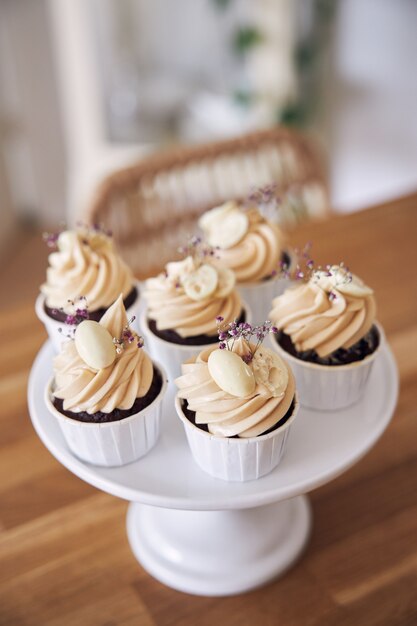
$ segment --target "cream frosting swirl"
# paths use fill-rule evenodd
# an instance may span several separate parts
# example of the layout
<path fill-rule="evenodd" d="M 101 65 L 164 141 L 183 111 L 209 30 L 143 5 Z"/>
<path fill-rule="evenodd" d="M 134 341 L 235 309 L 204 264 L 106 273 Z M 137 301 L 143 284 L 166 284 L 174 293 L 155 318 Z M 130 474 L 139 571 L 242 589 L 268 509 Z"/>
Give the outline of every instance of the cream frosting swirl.
<path fill-rule="evenodd" d="M 215 324 L 215 318 L 221 316 L 228 322 L 240 317 L 242 310 L 242 303 L 239 295 L 235 288 L 235 278 L 233 272 L 227 269 L 216 265 L 209 259 L 203 263 L 198 259 L 189 255 L 184 261 L 168 263 L 165 272 L 156 277 L 147 280 L 144 295 L 148 304 L 148 318 L 155 321 L 158 330 L 174 329 L 180 336 L 185 338 L 205 334 L 212 336 L 216 335 Z"/>
<path fill-rule="evenodd" d="M 328 271 L 315 272 L 308 282 L 290 288 L 273 300 L 273 307 L 269 315 L 275 326 L 289 336 L 298 351 L 315 350 L 319 357 L 325 357 L 340 348 L 348 348 L 364 337 L 373 325 L 376 315 L 376 305 L 373 291 L 362 282 L 357 276 L 349 274 L 340 266 L 334 266 Z"/>
<path fill-rule="evenodd" d="M 137 398 L 143 397 L 148 391 L 151 385 L 153 377 L 153 365 L 151 360 L 143 349 L 137 347 L 138 336 L 131 330 L 134 339 L 133 343 L 124 342 L 124 348 L 116 356 L 113 363 L 107 367 L 98 370 L 86 364 L 79 354 L 77 350 L 75 341 L 71 340 L 63 343 L 61 351 L 54 359 L 54 368 L 55 386 L 53 392 L 54 396 L 63 400 L 63 410 L 93 414 L 98 412 L 109 413 L 116 409 L 130 409 Z M 122 293 L 102 317 L 99 324 L 108 330 L 111 336 L 117 339 L 121 337 L 128 324 Z"/>
<path fill-rule="evenodd" d="M 199 223 L 209 243 L 214 246 L 219 245 L 217 255 L 223 264 L 235 272 L 238 283 L 253 282 L 258 282 L 276 272 L 279 266 L 284 248 L 284 236 L 278 225 L 264 218 L 256 207 L 246 209 L 234 202 L 229 202 L 221 207 L 216 207 L 202 216 Z M 232 234 L 238 234 L 226 240 L 223 233 L 224 229 L 230 230 Z M 234 240 L 240 236 L 239 241 Z"/>
<path fill-rule="evenodd" d="M 121 292 L 124 299 L 133 288 L 134 280 L 132 272 L 115 251 L 112 239 L 104 233 L 86 228 L 81 228 L 74 231 L 64 231 L 59 235 L 57 243 L 58 250 L 49 255 L 49 266 L 47 270 L 46 282 L 41 286 L 41 291 L 45 296 L 47 306 L 51 308 L 62 308 L 67 312 L 68 300 L 75 300 L 81 296 L 85 297 L 90 311 L 109 307 L 117 298 Z"/>
<path fill-rule="evenodd" d="M 211 353 L 216 350 L 216 346 L 202 350 L 198 356 L 182 365 L 182 375 L 174 381 L 179 389 L 178 398 L 187 400 L 189 409 L 196 412 L 196 424 L 206 424 L 210 433 L 222 437 L 231 437 L 236 435 L 242 438 L 255 437 L 267 431 L 283 418 L 289 409 L 294 398 L 295 390 L 295 383 L 293 375 L 287 364 L 274 353 L 263 346 L 259 347 L 249 366 L 254 373 L 256 384 L 254 391 L 243 397 L 237 397 L 223 390 L 211 376 L 208 362 Z M 241 356 L 248 353 L 244 340 L 237 340 L 232 350 Z"/>

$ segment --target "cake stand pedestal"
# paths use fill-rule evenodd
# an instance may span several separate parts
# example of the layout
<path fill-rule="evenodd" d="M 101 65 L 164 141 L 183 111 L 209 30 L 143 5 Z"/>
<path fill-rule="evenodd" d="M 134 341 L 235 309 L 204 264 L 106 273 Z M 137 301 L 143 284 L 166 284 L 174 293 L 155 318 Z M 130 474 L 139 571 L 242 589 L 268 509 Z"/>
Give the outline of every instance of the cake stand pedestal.
<path fill-rule="evenodd" d="M 374 444 L 384 431 L 393 415 L 398 393 L 398 374 L 390 349 L 385 345 L 374 364 L 365 396 L 355 406 L 333 413 L 321 413 L 301 408 L 292 428 L 285 455 L 278 467 L 265 477 L 245 483 L 232 483 L 213 478 L 203 472 L 193 461 L 182 426 L 176 415 L 173 403 L 174 389 L 170 389 L 164 400 L 162 434 L 155 448 L 137 462 L 118 468 L 93 467 L 73 456 L 66 445 L 58 425 L 44 404 L 43 393 L 52 372 L 53 348 L 48 341 L 40 351 L 33 365 L 29 382 L 28 399 L 32 422 L 43 443 L 60 462 L 77 476 L 101 490 L 130 501 L 127 518 L 127 533 L 133 553 L 146 570 L 160 581 L 178 590 L 199 595 L 231 595 L 252 589 L 283 573 L 299 556 L 307 542 L 311 527 L 310 507 L 305 493 L 333 479 L 358 461 Z"/>
<path fill-rule="evenodd" d="M 310 508 L 307 497 L 300 496 L 277 503 L 248 509 L 220 511 L 193 511 L 158 508 L 135 503 L 130 503 L 127 519 L 128 537 L 133 553 L 146 570 L 161 582 L 179 590 L 201 595 L 231 595 L 257 587 L 285 571 L 296 559 L 304 547 L 308 538 L 311 524 Z"/>

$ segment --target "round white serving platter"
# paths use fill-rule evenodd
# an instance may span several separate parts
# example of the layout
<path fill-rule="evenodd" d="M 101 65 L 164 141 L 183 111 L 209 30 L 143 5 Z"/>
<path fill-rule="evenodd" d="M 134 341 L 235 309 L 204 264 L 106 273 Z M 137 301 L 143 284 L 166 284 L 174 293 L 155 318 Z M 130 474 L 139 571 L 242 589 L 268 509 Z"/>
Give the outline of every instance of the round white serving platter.
<path fill-rule="evenodd" d="M 128 536 L 134 554 L 148 571 L 162 582 L 179 590 L 204 595 L 227 595 L 242 592 L 260 585 L 286 570 L 299 555 L 306 544 L 311 528 L 311 514 L 305 493 L 333 479 L 354 464 L 372 447 L 388 425 L 396 405 L 398 393 L 398 372 L 388 344 L 384 346 L 374 365 L 364 397 L 354 406 L 332 413 L 321 413 L 301 408 L 292 428 L 284 458 L 275 470 L 258 480 L 242 483 L 228 482 L 208 476 L 193 461 L 180 420 L 176 415 L 173 401 L 175 390 L 172 383 L 163 403 L 162 434 L 156 446 L 142 459 L 125 467 L 111 468 L 94 467 L 78 459 L 69 451 L 56 421 L 46 408 L 43 397 L 45 387 L 52 372 L 53 347 L 48 341 L 40 351 L 33 365 L 29 381 L 28 398 L 31 419 L 40 438 L 52 454 L 74 474 L 97 488 L 116 496 L 131 501 L 127 520 Z"/>

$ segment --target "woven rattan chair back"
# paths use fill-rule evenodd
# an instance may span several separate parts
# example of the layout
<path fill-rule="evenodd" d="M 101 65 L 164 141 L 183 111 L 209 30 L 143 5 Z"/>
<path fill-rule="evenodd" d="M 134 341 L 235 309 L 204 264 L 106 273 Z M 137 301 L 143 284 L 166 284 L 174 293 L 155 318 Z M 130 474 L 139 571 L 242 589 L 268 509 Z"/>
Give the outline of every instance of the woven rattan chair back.
<path fill-rule="evenodd" d="M 276 182 L 282 200 L 278 218 L 289 229 L 302 220 L 322 218 L 329 212 L 327 188 L 320 161 L 310 143 L 298 133 L 282 128 L 253 133 L 240 138 L 194 147 L 181 148 L 151 155 L 136 164 L 111 174 L 101 184 L 86 216 L 88 223 L 101 223 L 112 230 L 118 249 L 140 279 L 159 272 L 167 261 L 178 258 L 177 249 L 195 232 L 198 216 L 207 209 L 234 198 L 243 199 L 253 188 Z"/>

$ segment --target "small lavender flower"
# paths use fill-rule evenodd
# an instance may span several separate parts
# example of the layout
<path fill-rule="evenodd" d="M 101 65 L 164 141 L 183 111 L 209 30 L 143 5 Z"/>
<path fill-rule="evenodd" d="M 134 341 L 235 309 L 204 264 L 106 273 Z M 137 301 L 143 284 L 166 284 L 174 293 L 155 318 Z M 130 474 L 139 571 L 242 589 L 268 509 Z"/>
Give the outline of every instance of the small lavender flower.
<path fill-rule="evenodd" d="M 89 319 L 88 305 L 85 296 L 81 296 L 74 301 L 69 299 L 67 302 L 70 312 L 66 312 L 62 307 L 59 309 L 53 309 L 54 314 L 60 313 L 65 315 L 64 323 L 67 331 L 65 336 L 71 340 L 74 336 L 76 328 L 82 321 Z M 63 333 L 63 328 L 58 328 L 59 332 Z"/>
<path fill-rule="evenodd" d="M 144 340 L 142 336 L 138 335 L 133 331 L 131 330 L 130 326 L 136 318 L 136 316 L 132 316 L 128 321 L 126 326 L 123 329 L 120 338 L 113 338 L 113 342 L 116 348 L 116 352 L 119 354 L 122 353 L 126 346 L 136 341 L 136 345 L 138 349 L 142 348 L 144 345 Z"/>
<path fill-rule="evenodd" d="M 185 245 L 181 246 L 177 249 L 180 255 L 186 257 L 191 256 L 196 264 L 197 266 L 204 262 L 207 257 L 214 257 L 217 249 L 211 246 L 204 242 L 200 236 L 194 236 L 196 235 L 190 237 L 188 241 Z"/>
<path fill-rule="evenodd" d="M 45 232 L 42 236 L 43 240 L 46 244 L 47 246 L 51 248 L 55 248 L 57 245 L 57 243 L 60 233 L 52 233 Z"/>
<path fill-rule="evenodd" d="M 237 320 L 224 324 L 216 319 L 219 341 L 219 349 L 224 349 L 233 350 L 234 344 L 237 339 L 243 339 L 247 345 L 248 351 L 242 358 L 247 363 L 251 362 L 257 350 L 269 333 L 275 333 L 279 330 L 272 325 L 271 321 L 267 320 L 262 324 L 257 326 L 253 326 L 247 322 L 237 323 Z M 256 338 L 256 343 L 254 349 L 250 343 Z"/>

